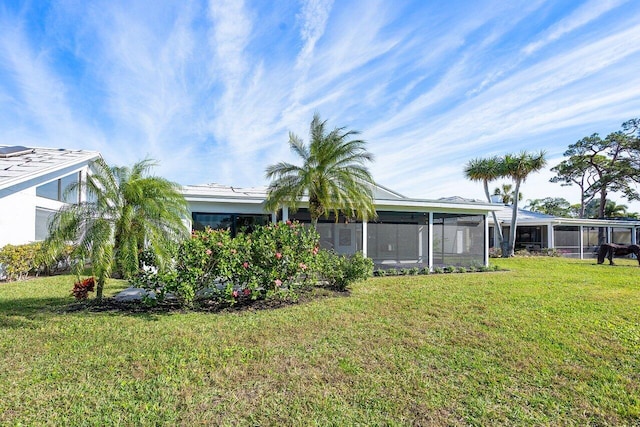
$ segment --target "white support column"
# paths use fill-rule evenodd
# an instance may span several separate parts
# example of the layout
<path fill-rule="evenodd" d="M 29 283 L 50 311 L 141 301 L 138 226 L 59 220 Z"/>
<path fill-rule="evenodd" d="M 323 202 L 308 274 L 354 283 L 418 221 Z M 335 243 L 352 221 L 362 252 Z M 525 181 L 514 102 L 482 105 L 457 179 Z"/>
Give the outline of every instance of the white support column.
<path fill-rule="evenodd" d="M 272 212 L 271 215 L 271 221 L 272 223 L 276 223 L 277 221 L 277 212 Z"/>
<path fill-rule="evenodd" d="M 428 221 L 428 266 L 430 271 L 433 271 L 433 237 L 434 239 L 433 232 L 433 212 L 429 212 Z"/>
<path fill-rule="evenodd" d="M 554 233 L 554 228 L 553 224 L 549 224 L 547 229 L 548 233 L 548 242 L 549 248 L 555 248 Z"/>
<path fill-rule="evenodd" d="M 288 207 L 284 206 L 282 209 L 282 222 L 285 222 L 289 220 L 288 213 Z"/>
<path fill-rule="evenodd" d="M 362 252 L 364 257 L 367 257 L 368 251 L 368 224 L 365 218 L 362 223 Z"/>
<path fill-rule="evenodd" d="M 579 228 L 580 238 L 579 236 L 580 248 L 580 258 L 581 260 L 584 259 L 584 236 L 583 232 L 584 226 L 581 225 Z"/>
<path fill-rule="evenodd" d="M 484 261 L 484 265 L 487 266 L 489 265 L 489 224 L 488 215 L 484 215 L 484 230 L 485 240 Z M 494 237 L 496 228 L 494 225 Z M 494 238 L 494 243 L 495 241 L 495 236 Z"/>
<path fill-rule="evenodd" d="M 633 244 L 637 244 L 637 227 L 632 227 L 631 243 Z"/>
<path fill-rule="evenodd" d="M 607 226 L 607 242 L 609 243 L 613 243 L 612 240 L 612 227 Z"/>

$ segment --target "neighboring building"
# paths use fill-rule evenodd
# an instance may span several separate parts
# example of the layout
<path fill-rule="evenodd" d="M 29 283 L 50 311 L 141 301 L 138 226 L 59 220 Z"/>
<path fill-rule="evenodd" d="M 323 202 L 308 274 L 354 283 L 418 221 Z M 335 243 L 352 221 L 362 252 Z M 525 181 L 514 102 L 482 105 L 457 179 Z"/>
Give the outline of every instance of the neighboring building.
<path fill-rule="evenodd" d="M 612 219 L 594 219 L 562 218 L 525 210 L 519 208 L 518 215 L 515 250 L 526 249 L 532 251 L 548 248 L 555 248 L 564 256 L 583 259 L 595 257 L 597 249 L 601 243 L 634 244 L 640 241 L 640 220 Z M 501 224 L 505 238 L 509 236 L 512 211 L 512 206 L 500 204 L 501 210 L 496 213 L 498 220 Z M 489 234 L 489 247 L 499 247 L 495 230 L 493 219 L 490 217 Z"/>
<path fill-rule="evenodd" d="M 323 248 L 332 249 L 338 253 L 349 254 L 359 251 L 371 258 L 378 267 L 423 267 L 484 265 L 488 263 L 487 211 L 501 209 L 495 205 L 458 198 L 434 200 L 425 200 L 408 198 L 381 186 L 375 186 L 374 197 L 378 218 L 370 221 L 357 221 L 341 217 L 337 221 L 333 215 L 320 219 L 317 227 Z M 310 216 L 306 208 L 308 200 L 301 200 L 298 211 L 290 213 L 286 207 L 277 213 L 265 212 L 264 205 L 268 188 L 240 188 L 211 184 L 207 185 L 185 186 L 183 192 L 190 208 L 194 229 L 202 229 L 207 226 L 217 229 L 230 229 L 234 232 L 258 224 L 291 219 L 310 224 Z"/>
<path fill-rule="evenodd" d="M 28 148 L 20 146 L 0 146 L 0 248 L 6 244 L 22 244 L 45 239 L 47 233 L 48 221 L 53 213 L 66 203 L 77 203 L 85 198 L 82 193 L 64 195 L 64 190 L 68 184 L 86 179 L 89 162 L 101 157 L 99 153 L 79 150 L 40 148 Z"/>

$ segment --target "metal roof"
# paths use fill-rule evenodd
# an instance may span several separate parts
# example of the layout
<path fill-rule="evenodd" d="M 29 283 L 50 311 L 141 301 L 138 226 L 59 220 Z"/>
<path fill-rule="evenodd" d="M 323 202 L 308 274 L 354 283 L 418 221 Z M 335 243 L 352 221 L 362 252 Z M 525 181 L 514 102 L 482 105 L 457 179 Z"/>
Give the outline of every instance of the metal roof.
<path fill-rule="evenodd" d="M 498 209 L 496 205 L 469 199 L 457 198 L 433 200 L 402 197 L 398 193 L 381 186 L 382 192 L 377 186 L 374 190 L 375 197 L 374 202 L 377 209 L 408 209 L 431 210 L 459 210 L 483 212 Z M 244 188 L 228 186 L 213 183 L 213 184 L 183 186 L 183 193 L 188 202 L 237 202 L 260 203 L 267 198 L 267 186 Z M 300 202 L 305 203 L 308 199 L 304 197 Z"/>
<path fill-rule="evenodd" d="M 0 157 L 0 189 L 9 187 L 29 180 L 64 168 L 85 163 L 100 157 L 98 152 L 78 150 L 43 148 L 30 148 L 22 147 L 26 149 L 14 153 L 8 157 Z M 7 149 L 10 146 L 0 146 Z"/>

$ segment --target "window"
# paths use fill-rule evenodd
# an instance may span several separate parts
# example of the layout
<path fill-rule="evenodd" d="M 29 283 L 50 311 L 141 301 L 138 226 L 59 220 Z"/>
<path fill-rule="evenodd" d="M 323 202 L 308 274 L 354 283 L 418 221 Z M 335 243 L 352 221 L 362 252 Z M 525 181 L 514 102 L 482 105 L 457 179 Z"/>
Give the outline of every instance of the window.
<path fill-rule="evenodd" d="M 80 182 L 80 173 L 78 172 L 39 186 L 36 189 L 36 195 L 40 197 L 63 202 L 68 203 L 78 203 L 80 200 L 80 188 L 75 191 L 65 194 L 68 187 L 72 184 Z"/>
<path fill-rule="evenodd" d="M 35 240 L 38 241 L 44 240 L 48 237 L 48 233 L 49 225 L 55 213 L 55 211 L 50 210 L 37 207 L 36 209 L 35 228 Z"/>
<path fill-rule="evenodd" d="M 255 226 L 262 225 L 267 225 L 270 221 L 270 215 L 266 214 L 259 214 L 207 213 L 194 212 L 192 215 L 194 230 L 203 230 L 208 227 L 217 230 L 229 229 L 234 237 L 239 232 L 251 232 Z"/>

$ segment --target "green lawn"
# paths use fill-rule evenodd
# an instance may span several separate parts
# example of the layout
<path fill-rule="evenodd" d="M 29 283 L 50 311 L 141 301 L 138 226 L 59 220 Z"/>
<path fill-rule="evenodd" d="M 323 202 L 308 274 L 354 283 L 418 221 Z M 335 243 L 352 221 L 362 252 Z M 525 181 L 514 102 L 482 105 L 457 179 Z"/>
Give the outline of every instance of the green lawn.
<path fill-rule="evenodd" d="M 0 284 L 0 424 L 111 425 L 192 424 L 267 425 L 458 425 L 640 425 L 640 269 L 635 261 L 622 259 L 617 267 L 555 258 L 506 259 L 492 260 L 508 272 L 376 278 L 355 286 L 350 297 L 327 298 L 274 310 L 215 314 L 199 313 L 135 314 L 82 312 L 62 313 L 60 307 L 73 302 L 69 294 L 73 277 L 40 278 L 24 283 Z M 106 293 L 111 295 L 126 284 L 112 281 Z"/>

